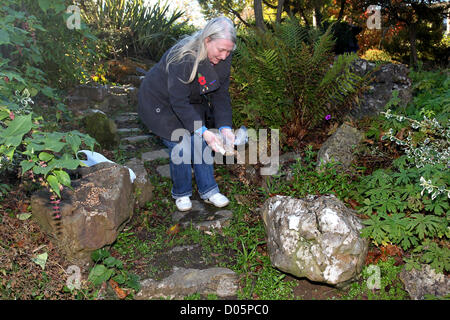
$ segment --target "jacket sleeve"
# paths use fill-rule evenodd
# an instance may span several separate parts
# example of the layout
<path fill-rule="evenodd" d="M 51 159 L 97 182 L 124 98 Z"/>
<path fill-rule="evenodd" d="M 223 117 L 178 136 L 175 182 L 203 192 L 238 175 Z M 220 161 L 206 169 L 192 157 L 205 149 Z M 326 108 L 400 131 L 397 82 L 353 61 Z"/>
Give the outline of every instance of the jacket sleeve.
<path fill-rule="evenodd" d="M 169 66 L 168 75 L 168 88 L 169 102 L 173 111 L 182 124 L 184 128 L 188 130 L 192 134 L 194 130 L 204 125 L 204 117 L 201 112 L 201 109 L 191 104 L 189 100 L 190 92 L 190 85 L 182 82 L 181 80 L 186 81 L 188 80 L 193 65 L 188 60 L 184 60 L 179 63 L 174 63 Z M 194 122 L 199 121 L 195 128 L 194 127 Z"/>
<path fill-rule="evenodd" d="M 220 85 L 219 89 L 211 93 L 211 102 L 214 108 L 213 115 L 214 113 L 215 124 L 216 128 L 227 126 L 232 127 L 232 114 L 231 101 L 229 93 L 230 74 L 231 66 L 232 54 L 230 54 L 227 59 L 222 62 L 221 63 L 220 67 L 217 71 L 219 77 Z"/>

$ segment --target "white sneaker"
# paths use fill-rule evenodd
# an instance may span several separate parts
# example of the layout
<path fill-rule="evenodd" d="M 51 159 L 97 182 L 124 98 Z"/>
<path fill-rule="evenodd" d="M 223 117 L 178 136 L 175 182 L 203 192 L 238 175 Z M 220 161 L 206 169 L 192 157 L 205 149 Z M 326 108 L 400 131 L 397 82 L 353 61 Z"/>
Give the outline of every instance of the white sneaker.
<path fill-rule="evenodd" d="M 176 205 L 178 210 L 181 211 L 187 211 L 191 209 L 192 209 L 192 204 L 190 199 L 188 196 L 184 196 L 177 199 L 176 200 Z"/>
<path fill-rule="evenodd" d="M 220 193 L 216 193 L 204 202 L 212 204 L 215 206 L 220 208 L 223 207 L 227 206 L 229 204 L 229 200 L 227 197 Z"/>

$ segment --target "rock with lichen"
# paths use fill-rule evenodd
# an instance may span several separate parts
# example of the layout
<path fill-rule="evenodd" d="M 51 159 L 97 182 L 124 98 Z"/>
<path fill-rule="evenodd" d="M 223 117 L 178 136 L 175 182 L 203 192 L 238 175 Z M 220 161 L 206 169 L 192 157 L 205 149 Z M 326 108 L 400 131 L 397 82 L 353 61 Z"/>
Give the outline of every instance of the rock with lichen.
<path fill-rule="evenodd" d="M 111 244 L 116 240 L 119 233 L 130 219 L 133 213 L 134 197 L 128 169 L 118 164 L 104 162 L 90 167 L 79 168 L 76 174 L 79 178 L 72 181 L 73 189 L 65 188 L 61 193 L 61 200 L 59 204 L 60 218 L 55 218 L 54 214 L 53 205 L 50 201 L 50 193 L 44 190 L 39 191 L 33 195 L 31 200 L 32 212 L 32 217 L 40 224 L 41 228 L 57 241 L 59 248 L 69 261 L 81 267 L 91 263 L 90 257 L 92 252 Z"/>
<path fill-rule="evenodd" d="M 118 146 L 120 142 L 119 136 L 115 122 L 111 119 L 103 112 L 99 110 L 90 110 L 85 116 L 82 120 L 86 132 L 92 137 L 100 144 L 102 148 L 112 149 Z"/>
<path fill-rule="evenodd" d="M 316 281 L 338 286 L 347 284 L 358 276 L 362 269 L 368 250 L 368 240 L 360 237 L 360 231 L 363 226 L 358 217 L 338 199 L 333 195 L 324 195 L 320 196 L 311 196 L 301 199 L 283 196 L 276 196 L 268 199 L 261 210 L 267 237 L 268 252 L 272 263 L 275 267 L 283 271 L 299 277 L 305 277 L 312 281 Z"/>

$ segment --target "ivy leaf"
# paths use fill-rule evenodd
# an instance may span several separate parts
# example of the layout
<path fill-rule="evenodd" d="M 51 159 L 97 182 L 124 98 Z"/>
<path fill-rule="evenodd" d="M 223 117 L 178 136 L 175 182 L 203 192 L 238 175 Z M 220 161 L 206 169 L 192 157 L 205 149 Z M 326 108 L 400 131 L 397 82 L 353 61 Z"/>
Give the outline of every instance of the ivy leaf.
<path fill-rule="evenodd" d="M 71 184 L 71 180 L 69 174 L 63 170 L 56 170 L 52 173 L 58 178 L 59 183 L 60 183 L 66 186 L 70 186 Z"/>
<path fill-rule="evenodd" d="M 31 114 L 24 116 L 19 116 L 15 117 L 15 119 L 11 121 L 6 129 L 0 131 L 0 143 L 9 146 L 13 146 L 17 147 L 21 142 L 24 135 L 29 132 L 32 128 L 32 123 Z"/>
<path fill-rule="evenodd" d="M 111 256 L 107 257 L 109 258 L 106 258 L 103 262 L 106 266 L 112 268 L 110 267 L 115 267 L 117 263 L 118 261 L 120 261 L 115 258 Z"/>
<path fill-rule="evenodd" d="M 81 140 L 79 136 L 71 133 L 69 133 L 66 137 L 66 142 L 70 145 L 72 150 L 74 153 L 75 154 L 77 153 L 81 144 Z"/>
<path fill-rule="evenodd" d="M 54 175 L 49 175 L 47 178 L 47 182 L 48 182 L 52 190 L 60 197 L 60 188 L 59 190 L 60 184 L 57 177 Z"/>
<path fill-rule="evenodd" d="M 46 152 L 42 152 L 39 154 L 39 158 L 41 161 L 48 162 L 55 157 L 53 156 L 55 155 L 50 154 Z"/>
<path fill-rule="evenodd" d="M 41 266 L 42 270 L 46 269 L 45 268 L 46 262 L 48 257 L 48 253 L 46 252 L 44 253 L 39 255 L 34 258 L 30 259 L 34 262 L 40 266 Z"/>
<path fill-rule="evenodd" d="M 114 272 L 114 270 L 110 269 L 105 266 L 101 264 L 94 266 L 90 272 L 88 278 L 88 280 L 92 282 L 95 286 L 101 285 L 102 283 L 108 281 L 106 280 L 110 279 Z"/>
<path fill-rule="evenodd" d="M 92 252 L 91 257 L 94 262 L 98 262 L 103 260 L 104 259 L 109 257 L 110 255 L 109 251 L 108 251 L 104 249 L 99 249 Z"/>
<path fill-rule="evenodd" d="M 51 1 L 49 0 L 38 0 L 39 6 L 42 10 L 42 12 L 43 10 L 45 14 L 47 11 L 51 6 Z"/>
<path fill-rule="evenodd" d="M 140 290 L 140 279 L 138 275 L 132 274 L 128 274 L 128 278 L 129 278 L 126 282 L 126 286 L 133 289 L 137 292 Z"/>
<path fill-rule="evenodd" d="M 22 169 L 22 175 L 33 167 L 36 164 L 32 161 L 26 160 L 22 160 L 20 163 L 20 165 Z"/>
<path fill-rule="evenodd" d="M 127 279 L 125 275 L 121 274 L 119 274 L 114 277 L 113 276 L 113 280 L 117 282 L 119 284 L 124 284 Z"/>

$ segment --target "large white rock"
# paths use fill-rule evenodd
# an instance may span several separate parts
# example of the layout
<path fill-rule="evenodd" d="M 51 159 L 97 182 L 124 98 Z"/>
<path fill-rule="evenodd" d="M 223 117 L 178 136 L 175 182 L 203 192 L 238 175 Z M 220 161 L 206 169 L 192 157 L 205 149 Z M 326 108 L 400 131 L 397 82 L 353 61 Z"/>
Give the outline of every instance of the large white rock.
<path fill-rule="evenodd" d="M 346 283 L 352 280 L 361 272 L 368 250 L 368 241 L 360 237 L 360 231 L 363 226 L 357 216 L 338 199 L 333 195 L 325 195 L 321 196 L 309 196 L 303 199 L 298 199 L 282 196 L 276 196 L 267 200 L 262 209 L 262 214 L 267 236 L 268 250 L 272 264 L 277 268 L 298 277 L 305 277 L 310 280 L 335 285 Z"/>

